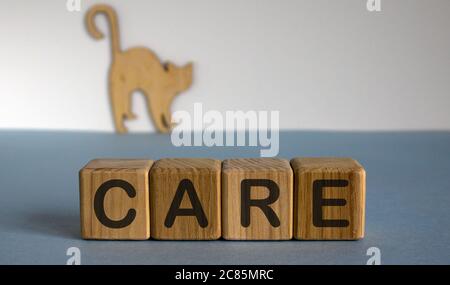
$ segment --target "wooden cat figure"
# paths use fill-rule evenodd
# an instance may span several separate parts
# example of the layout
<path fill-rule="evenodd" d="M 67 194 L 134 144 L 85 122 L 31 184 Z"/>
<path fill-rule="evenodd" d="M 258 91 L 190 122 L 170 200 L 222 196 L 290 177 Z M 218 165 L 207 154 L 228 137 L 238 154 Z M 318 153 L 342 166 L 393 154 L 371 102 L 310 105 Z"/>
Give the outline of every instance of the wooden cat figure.
<path fill-rule="evenodd" d="M 137 47 L 122 52 L 119 41 L 119 30 L 117 16 L 112 7 L 105 5 L 95 5 L 87 12 L 86 19 L 88 32 L 96 39 L 100 39 L 104 37 L 103 33 L 98 30 L 95 24 L 95 16 L 99 14 L 106 15 L 109 23 L 112 52 L 112 62 L 109 73 L 109 90 L 116 131 L 120 133 L 126 133 L 127 129 L 124 124 L 124 119 L 134 119 L 136 118 L 131 109 L 131 98 L 132 92 L 138 90 L 143 92 L 146 96 L 148 109 L 156 128 L 161 132 L 168 132 L 172 129 L 170 107 L 175 96 L 189 88 L 192 82 L 192 62 L 182 67 L 178 67 L 169 62 L 162 64 L 155 54 L 151 51 L 145 48 Z"/>

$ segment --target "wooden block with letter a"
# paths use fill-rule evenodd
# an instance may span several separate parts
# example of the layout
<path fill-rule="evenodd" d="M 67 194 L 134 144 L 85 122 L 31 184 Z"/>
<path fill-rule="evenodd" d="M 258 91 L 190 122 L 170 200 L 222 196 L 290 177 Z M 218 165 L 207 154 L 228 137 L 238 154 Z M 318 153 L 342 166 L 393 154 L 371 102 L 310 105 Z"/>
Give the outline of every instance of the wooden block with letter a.
<path fill-rule="evenodd" d="M 144 240 L 149 239 L 150 235 L 149 202 L 149 173 L 153 162 L 150 160 L 120 160 L 116 159 L 112 160 L 107 159 L 105 160 L 94 160 L 90 162 L 79 172 L 80 192 L 81 232 L 84 239 L 129 240 Z"/>
<path fill-rule="evenodd" d="M 255 159 L 232 159 L 223 161 L 222 174 L 222 210 L 223 238 L 230 240 L 288 240 L 292 238 L 293 216 L 293 173 L 288 161 L 275 158 L 257 158 Z"/>
<path fill-rule="evenodd" d="M 201 159 L 175 158 L 173 159 L 163 159 L 156 162 L 150 174 L 150 189 L 152 238 L 167 240 L 213 240 L 221 237 L 221 204 L 220 183 L 221 161 L 212 159 Z"/>
<path fill-rule="evenodd" d="M 356 161 L 349 158 L 295 158 L 290 161 L 294 172 L 294 238 L 309 240 L 356 240 L 364 237 L 365 210 L 365 169 Z"/>

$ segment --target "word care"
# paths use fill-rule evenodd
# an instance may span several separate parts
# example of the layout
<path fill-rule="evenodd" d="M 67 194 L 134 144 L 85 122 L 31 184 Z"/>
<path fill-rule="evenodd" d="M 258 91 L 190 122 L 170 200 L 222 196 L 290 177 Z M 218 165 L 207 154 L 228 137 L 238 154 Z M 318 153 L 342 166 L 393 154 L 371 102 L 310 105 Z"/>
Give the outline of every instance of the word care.
<path fill-rule="evenodd" d="M 354 240 L 363 238 L 365 218 L 365 169 L 356 161 L 349 158 L 295 158 L 290 161 L 276 158 L 234 159 L 229 160 L 170 158 L 156 161 L 148 160 L 92 160 L 80 172 L 80 204 L 82 237 L 86 239 L 121 240 L 143 240 L 151 238 L 161 240 L 213 240 L 221 238 L 228 240 L 289 240 L 293 238 L 301 240 Z"/>

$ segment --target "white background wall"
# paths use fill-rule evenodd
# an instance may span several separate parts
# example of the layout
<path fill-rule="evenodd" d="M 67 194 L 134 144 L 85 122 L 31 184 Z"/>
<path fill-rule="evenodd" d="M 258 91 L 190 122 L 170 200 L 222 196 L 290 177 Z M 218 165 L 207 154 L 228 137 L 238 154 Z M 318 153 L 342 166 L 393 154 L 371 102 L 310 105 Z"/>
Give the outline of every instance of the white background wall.
<path fill-rule="evenodd" d="M 88 35 L 84 25 L 84 13 L 93 3 L 112 3 L 119 15 L 122 48 L 145 45 L 155 51 L 162 60 L 172 60 L 179 65 L 192 60 L 195 64 L 195 82 L 191 89 L 176 99 L 172 110 L 192 110 L 194 102 L 202 102 L 205 109 L 228 110 L 280 110 L 281 129 L 326 129 L 347 130 L 450 129 L 450 0 L 382 0 L 382 12 L 372 14 L 366 10 L 366 0 L 162 0 L 82 1 L 82 11 L 71 13 L 66 10 L 66 0 L 0 0 L 0 128 L 87 130 L 114 131 L 107 92 L 107 72 L 110 61 L 109 40 L 96 41 Z M 140 119 L 126 125 L 132 130 L 154 130 L 146 111 L 144 97 L 137 92 L 132 105 Z M 102 30 L 107 30 L 106 21 L 99 17 L 97 22 Z"/>

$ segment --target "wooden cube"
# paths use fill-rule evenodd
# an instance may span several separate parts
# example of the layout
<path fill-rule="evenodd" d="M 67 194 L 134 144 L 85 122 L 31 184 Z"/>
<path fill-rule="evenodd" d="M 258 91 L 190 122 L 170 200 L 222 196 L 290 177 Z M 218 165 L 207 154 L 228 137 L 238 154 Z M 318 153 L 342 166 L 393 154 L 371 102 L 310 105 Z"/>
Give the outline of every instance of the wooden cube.
<path fill-rule="evenodd" d="M 223 238 L 230 240 L 288 240 L 292 238 L 293 226 L 293 173 L 288 161 L 275 158 L 257 158 L 255 159 L 232 159 L 223 161 L 222 174 L 222 212 Z"/>
<path fill-rule="evenodd" d="M 156 162 L 150 174 L 150 189 L 152 238 L 168 240 L 213 240 L 221 237 L 221 204 L 220 183 L 221 161 L 212 159 L 178 159 L 163 159 Z"/>
<path fill-rule="evenodd" d="M 309 240 L 354 240 L 363 238 L 364 234 L 365 212 L 365 169 L 356 161 L 349 158 L 295 158 L 290 161 L 294 172 L 294 238 Z"/>
<path fill-rule="evenodd" d="M 149 173 L 153 162 L 150 160 L 110 160 L 94 160 L 90 162 L 79 172 L 80 188 L 80 202 L 81 226 L 82 238 L 87 239 L 126 240 L 144 240 L 150 238 L 149 197 Z"/>

